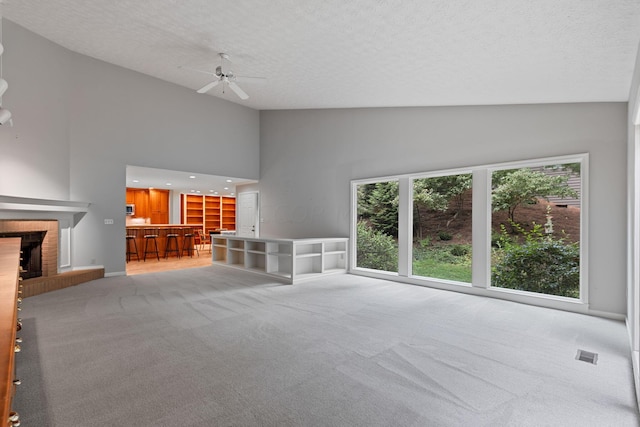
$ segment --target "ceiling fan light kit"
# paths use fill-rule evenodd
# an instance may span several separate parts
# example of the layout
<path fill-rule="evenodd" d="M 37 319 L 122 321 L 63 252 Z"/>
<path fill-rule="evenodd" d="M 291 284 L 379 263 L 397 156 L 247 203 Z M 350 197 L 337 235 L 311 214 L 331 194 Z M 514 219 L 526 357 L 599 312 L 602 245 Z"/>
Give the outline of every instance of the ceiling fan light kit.
<path fill-rule="evenodd" d="M 265 79 L 261 77 L 244 77 L 235 75 L 232 70 L 226 71 L 224 69 L 224 62 L 225 60 L 229 61 L 229 55 L 225 53 L 219 53 L 221 64 L 217 66 L 214 73 L 207 71 L 193 69 L 186 67 L 180 67 L 203 73 L 214 77 L 215 79 L 202 87 L 195 92 L 202 94 L 206 93 L 215 87 L 222 83 L 222 93 L 225 94 L 225 86 L 230 88 L 240 99 L 245 100 L 249 98 L 249 95 L 241 88 L 236 83 L 238 77 L 254 79 Z"/>

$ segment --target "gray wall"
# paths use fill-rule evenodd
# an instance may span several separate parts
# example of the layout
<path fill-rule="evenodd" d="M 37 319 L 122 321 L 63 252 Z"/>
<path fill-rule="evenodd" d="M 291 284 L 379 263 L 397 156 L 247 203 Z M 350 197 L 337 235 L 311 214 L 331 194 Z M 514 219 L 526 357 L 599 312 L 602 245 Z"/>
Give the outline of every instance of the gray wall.
<path fill-rule="evenodd" d="M 259 112 L 210 96 L 201 96 L 191 90 L 71 52 L 46 40 L 7 20 L 3 20 L 4 76 L 10 85 L 2 104 L 12 111 L 15 121 L 13 128 L 3 126 L 0 130 L 0 194 L 16 196 L 91 202 L 90 210 L 74 228 L 73 266 L 104 265 L 107 273 L 123 272 L 125 268 L 124 236 L 125 168 L 127 164 L 142 166 L 257 179 L 259 175 Z M 115 219 L 115 225 L 103 225 L 106 218 Z"/>
<path fill-rule="evenodd" d="M 623 103 L 596 103 L 507 106 L 366 109 L 275 111 L 261 111 L 260 187 L 261 195 L 261 236 L 288 237 L 349 236 L 349 182 L 353 179 L 436 170 L 586 152 L 590 154 L 589 290 L 591 309 L 624 315 L 626 308 L 625 265 L 626 257 L 626 171 L 627 105 Z"/>

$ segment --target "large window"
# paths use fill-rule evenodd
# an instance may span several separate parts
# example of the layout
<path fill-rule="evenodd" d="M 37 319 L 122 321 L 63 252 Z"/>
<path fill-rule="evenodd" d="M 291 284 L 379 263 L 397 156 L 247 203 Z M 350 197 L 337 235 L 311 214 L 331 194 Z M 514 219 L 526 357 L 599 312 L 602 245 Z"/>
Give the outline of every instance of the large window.
<path fill-rule="evenodd" d="M 357 206 L 356 247 L 357 254 L 356 261 L 356 267 L 393 272 L 398 272 L 398 209 L 399 197 L 397 180 L 379 182 L 357 185 Z"/>
<path fill-rule="evenodd" d="M 472 292 L 521 301 L 531 298 L 544 305 L 573 307 L 574 302 L 588 303 L 586 268 L 586 211 L 588 155 L 575 155 L 397 176 L 352 182 L 353 217 L 352 222 L 352 271 L 374 276 L 392 271 L 400 281 L 431 285 L 451 289 L 474 288 Z"/>
<path fill-rule="evenodd" d="M 564 163 L 492 171 L 491 179 L 492 227 L 491 286 L 558 296 L 580 298 L 580 278 L 581 168 L 581 163 Z"/>
<path fill-rule="evenodd" d="M 470 283 L 472 282 L 472 265 L 471 261 L 472 247 L 472 174 L 456 174 L 413 179 L 413 240 L 412 275 Z"/>

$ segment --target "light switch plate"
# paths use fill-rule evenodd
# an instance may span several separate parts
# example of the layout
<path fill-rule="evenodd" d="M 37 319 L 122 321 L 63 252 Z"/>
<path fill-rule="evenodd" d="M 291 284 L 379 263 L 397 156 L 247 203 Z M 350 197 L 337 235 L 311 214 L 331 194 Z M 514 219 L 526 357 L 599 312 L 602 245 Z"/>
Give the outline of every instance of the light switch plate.
<path fill-rule="evenodd" d="M 114 224 L 114 220 L 112 219 L 104 219 L 104 224 L 107 225 L 112 225 Z"/>

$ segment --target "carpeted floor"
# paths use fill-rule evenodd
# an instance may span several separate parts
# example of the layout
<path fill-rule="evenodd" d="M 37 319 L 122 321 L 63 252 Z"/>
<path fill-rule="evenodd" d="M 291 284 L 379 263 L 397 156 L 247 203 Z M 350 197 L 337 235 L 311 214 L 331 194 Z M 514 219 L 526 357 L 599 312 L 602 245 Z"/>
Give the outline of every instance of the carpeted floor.
<path fill-rule="evenodd" d="M 349 275 L 338 275 L 294 285 L 284 285 L 250 273 L 212 266 L 197 269 L 108 278 L 26 299 L 23 304 L 23 349 L 18 358 L 18 376 L 23 380 L 14 403 L 24 426 L 369 426 L 639 426 L 625 324 L 600 318 Z M 599 353 L 597 365 L 575 360 L 577 349 Z"/>

